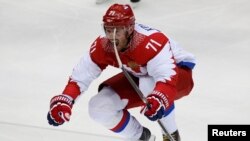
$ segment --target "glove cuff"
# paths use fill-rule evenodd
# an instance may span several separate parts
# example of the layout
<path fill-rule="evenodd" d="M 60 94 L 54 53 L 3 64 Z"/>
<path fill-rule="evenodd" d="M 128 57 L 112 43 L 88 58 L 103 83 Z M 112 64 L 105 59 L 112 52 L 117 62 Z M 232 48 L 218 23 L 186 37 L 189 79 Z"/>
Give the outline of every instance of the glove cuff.
<path fill-rule="evenodd" d="M 154 96 L 160 99 L 163 103 L 166 109 L 169 105 L 169 102 L 167 96 L 163 93 L 159 91 L 155 90 L 148 96 Z"/>
<path fill-rule="evenodd" d="M 73 97 L 72 99 L 70 96 L 66 95 L 58 95 L 56 96 L 55 96 L 51 99 L 50 104 L 52 107 L 55 103 L 62 102 L 60 103 L 65 103 L 68 104 L 72 109 L 72 107 L 74 103 Z"/>

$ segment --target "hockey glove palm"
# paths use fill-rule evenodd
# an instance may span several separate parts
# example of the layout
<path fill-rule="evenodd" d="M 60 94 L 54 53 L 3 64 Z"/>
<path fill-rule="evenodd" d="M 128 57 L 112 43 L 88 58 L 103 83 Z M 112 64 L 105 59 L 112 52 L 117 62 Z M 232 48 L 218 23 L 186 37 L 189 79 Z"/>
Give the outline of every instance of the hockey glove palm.
<path fill-rule="evenodd" d="M 66 121 L 68 121 L 70 120 L 71 112 L 72 107 L 74 102 L 72 98 L 66 95 L 57 95 L 52 98 L 50 102 L 50 109 L 47 115 L 48 122 L 50 125 L 57 126 L 62 124 Z"/>
<path fill-rule="evenodd" d="M 164 115 L 164 113 L 169 104 L 168 101 L 167 97 L 162 93 L 158 91 L 153 91 L 153 93 L 147 96 L 148 105 L 150 106 L 145 105 L 142 109 L 141 111 L 142 111 L 147 118 L 153 121 L 155 121 L 162 118 Z"/>

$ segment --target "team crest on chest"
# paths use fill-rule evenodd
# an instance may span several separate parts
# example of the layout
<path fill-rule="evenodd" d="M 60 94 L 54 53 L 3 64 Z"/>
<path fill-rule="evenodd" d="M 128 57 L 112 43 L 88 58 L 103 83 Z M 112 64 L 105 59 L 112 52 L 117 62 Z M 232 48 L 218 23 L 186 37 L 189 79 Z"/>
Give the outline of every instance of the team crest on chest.
<path fill-rule="evenodd" d="M 129 67 L 136 72 L 140 72 L 140 65 L 134 61 L 130 61 L 127 63 L 128 67 Z"/>

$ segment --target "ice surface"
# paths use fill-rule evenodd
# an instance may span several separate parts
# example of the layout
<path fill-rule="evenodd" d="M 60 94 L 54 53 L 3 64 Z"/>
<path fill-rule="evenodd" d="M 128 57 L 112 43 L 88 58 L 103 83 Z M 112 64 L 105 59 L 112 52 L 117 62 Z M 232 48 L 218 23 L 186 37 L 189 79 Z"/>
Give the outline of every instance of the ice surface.
<path fill-rule="evenodd" d="M 64 130 L 58 130 L 47 128 L 42 127 L 18 124 L 6 123 L 0 123 L 1 126 L 0 131 L 1 132 L 0 137 L 1 141 L 32 141 L 30 140 L 42 141 L 59 140 L 68 141 L 72 140 L 77 141 L 89 140 L 90 141 L 99 141 L 97 140 L 106 141 L 125 141 L 125 139 L 115 137 L 86 133 L 78 131 Z"/>
<path fill-rule="evenodd" d="M 111 76 L 112 72 L 116 73 L 120 70 L 108 68 L 100 77 L 92 83 L 88 91 L 83 94 L 75 104 L 71 121 L 60 127 L 52 127 L 47 124 L 46 116 L 48 111 L 50 98 L 54 95 L 61 93 L 74 66 L 82 55 L 87 52 L 90 45 L 101 31 L 101 24 L 102 16 L 107 8 L 114 0 L 102 5 L 95 5 L 95 0 L 0 0 L 0 91 L 0 141 L 31 141 L 35 140 L 50 141 L 86 140 L 91 138 L 91 141 L 104 141 L 104 136 L 111 136 L 116 137 L 117 135 L 106 129 L 89 118 L 87 108 L 89 98 L 96 94 L 98 83 Z M 176 119 L 183 141 L 207 141 L 207 124 L 250 124 L 250 97 L 249 93 L 250 67 L 249 62 L 250 26 L 250 0 L 244 0 L 149 0 L 142 0 L 139 7 L 134 10 L 137 22 L 142 23 L 158 28 L 177 41 L 186 49 L 193 53 L 197 59 L 197 65 L 194 70 L 195 87 L 191 95 L 176 102 Z M 161 132 L 157 124 L 149 121 L 139 113 L 139 109 L 135 109 L 130 112 L 137 117 L 141 123 L 149 127 L 157 137 L 157 141 L 161 141 Z M 92 134 L 100 134 L 99 138 L 94 138 Z M 129 0 L 119 0 L 119 2 L 125 3 Z"/>

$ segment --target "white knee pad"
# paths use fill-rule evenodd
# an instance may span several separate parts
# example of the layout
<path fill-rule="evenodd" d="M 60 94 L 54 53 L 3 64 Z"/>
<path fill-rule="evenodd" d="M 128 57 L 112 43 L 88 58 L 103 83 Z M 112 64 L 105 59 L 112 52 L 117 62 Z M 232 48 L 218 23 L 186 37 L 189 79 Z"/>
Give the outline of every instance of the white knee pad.
<path fill-rule="evenodd" d="M 120 98 L 116 92 L 114 91 L 109 87 L 104 87 L 101 91 L 90 99 L 89 104 L 89 114 L 92 119 L 102 124 L 108 128 L 112 128 L 118 123 L 119 123 L 123 115 L 123 111 L 122 111 L 126 106 L 128 102 L 128 100 L 126 99 L 120 99 Z"/>

